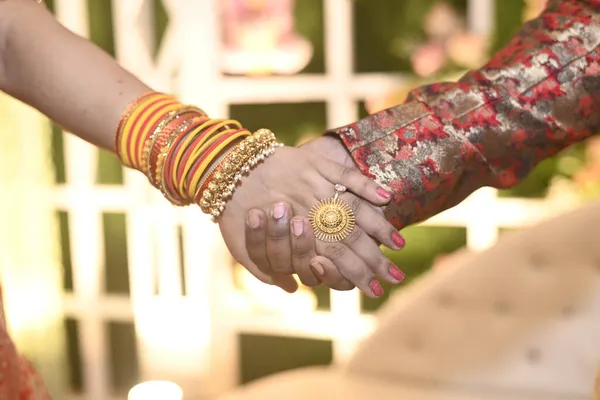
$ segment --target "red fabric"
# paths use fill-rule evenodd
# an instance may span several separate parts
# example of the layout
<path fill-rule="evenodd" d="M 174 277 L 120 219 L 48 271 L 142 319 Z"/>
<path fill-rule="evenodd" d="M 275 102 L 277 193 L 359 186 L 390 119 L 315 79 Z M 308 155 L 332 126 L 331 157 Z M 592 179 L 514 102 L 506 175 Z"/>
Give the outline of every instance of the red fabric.
<path fill-rule="evenodd" d="M 1 291 L 0 292 L 0 400 L 50 400 L 51 398 L 46 390 L 40 377 L 30 363 L 18 354 L 17 350 L 7 330 L 5 317 L 3 310 Z"/>

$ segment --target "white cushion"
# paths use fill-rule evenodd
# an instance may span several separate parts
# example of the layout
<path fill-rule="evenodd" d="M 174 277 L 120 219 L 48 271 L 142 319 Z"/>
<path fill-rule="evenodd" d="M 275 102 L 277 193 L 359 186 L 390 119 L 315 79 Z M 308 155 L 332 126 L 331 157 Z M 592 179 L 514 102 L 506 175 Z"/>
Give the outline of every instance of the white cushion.
<path fill-rule="evenodd" d="M 449 385 L 467 390 L 498 391 L 511 390 L 517 393 L 548 393 L 561 394 L 568 398 L 589 398 L 600 359 L 600 202 L 539 225 L 508 235 L 491 249 L 456 267 L 434 271 L 388 302 L 379 314 L 379 327 L 359 348 L 347 368 L 354 373 L 380 377 L 389 380 L 415 380 L 437 385 Z"/>
<path fill-rule="evenodd" d="M 385 380 L 361 376 L 349 375 L 338 369 L 321 367 L 312 367 L 276 374 L 242 387 L 227 395 L 219 398 L 219 400 L 363 400 L 507 400 L 552 400 L 559 399 L 547 396 L 542 397 L 528 396 L 520 397 L 510 393 L 471 393 L 426 386 L 411 385 L 399 382 L 393 383 Z"/>

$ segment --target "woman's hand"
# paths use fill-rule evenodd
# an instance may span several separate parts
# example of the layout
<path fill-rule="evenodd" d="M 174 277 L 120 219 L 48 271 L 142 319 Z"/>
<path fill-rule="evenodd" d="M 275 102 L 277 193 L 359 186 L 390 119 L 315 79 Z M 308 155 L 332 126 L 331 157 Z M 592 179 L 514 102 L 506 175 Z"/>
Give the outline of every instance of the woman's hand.
<path fill-rule="evenodd" d="M 345 278 L 369 295 L 378 296 L 377 284 L 373 283 L 375 275 L 383 277 L 391 281 L 396 281 L 389 273 L 390 264 L 378 248 L 378 242 L 395 249 L 401 248 L 397 244 L 397 233 L 392 226 L 383 219 L 380 211 L 359 198 L 378 206 L 386 205 L 391 196 L 371 180 L 356 170 L 330 160 L 320 155 L 309 146 L 299 148 L 284 147 L 279 149 L 245 178 L 229 203 L 219 222 L 225 240 L 234 257 L 259 279 L 265 282 L 278 285 L 289 291 L 295 290 L 296 284 L 290 274 L 294 273 L 289 236 L 290 225 L 287 218 L 294 215 L 307 216 L 310 208 L 318 201 L 333 196 L 335 183 L 343 184 L 349 191 L 341 196 L 351 207 L 355 214 L 357 225 L 351 234 L 341 242 L 333 243 L 316 242 L 312 236 L 306 237 L 306 246 L 314 245 L 314 254 L 311 249 L 306 254 L 312 256 L 318 254 L 333 259 Z M 274 231 L 269 240 L 261 239 L 262 247 L 249 244 L 247 249 L 244 234 L 246 227 L 254 227 L 260 232 Z M 311 285 L 319 282 L 308 273 L 310 269 L 307 265 L 301 274 L 301 279 Z M 303 232 L 310 235 L 311 231 L 303 218 Z M 258 213 L 247 214 L 250 209 L 258 209 Z M 350 284 L 346 283 L 341 288 L 351 288 Z M 328 266 L 322 259 L 321 265 Z M 258 236 L 252 235 L 249 241 Z"/>
<path fill-rule="evenodd" d="M 339 246 L 335 244 L 319 242 L 315 239 L 311 225 L 306 217 L 298 216 L 291 217 L 291 208 L 286 202 L 273 205 L 273 211 L 278 208 L 286 210 L 281 218 L 276 218 L 277 212 L 272 212 L 268 215 L 259 209 L 249 210 L 246 231 L 246 246 L 251 259 L 261 270 L 275 274 L 274 269 L 270 266 L 281 264 L 285 259 L 305 286 L 316 286 L 322 283 L 335 290 L 352 290 L 356 285 L 368 295 L 379 297 L 384 293 L 376 276 L 395 284 L 404 281 L 404 273 L 376 250 L 378 243 L 373 239 L 364 240 L 358 245 Z M 398 234 L 396 248 L 402 248 L 405 240 Z M 373 220 L 374 224 L 380 223 L 387 224 L 382 214 L 381 220 Z M 366 281 L 370 290 L 364 290 Z M 370 269 L 365 269 L 363 263 Z M 319 247 L 321 252 L 316 251 Z"/>
<path fill-rule="evenodd" d="M 349 290 L 357 286 L 364 289 L 364 282 L 369 281 L 367 294 L 381 295 L 382 291 L 378 281 L 373 278 L 377 276 L 393 283 L 400 283 L 404 278 L 404 273 L 390 262 L 379 252 L 374 251 L 374 247 L 379 245 L 376 241 L 369 237 L 370 242 L 366 247 L 368 240 L 363 239 L 364 247 L 353 244 L 352 251 L 361 258 L 370 269 L 366 277 L 360 275 L 366 272 L 349 264 L 355 258 L 347 256 L 347 250 L 333 244 L 328 244 L 316 241 L 312 228 L 307 218 L 301 215 L 291 213 L 291 205 L 284 203 L 273 204 L 270 214 L 258 209 L 251 209 L 247 215 L 246 238 L 246 247 L 253 262 L 263 271 L 275 271 L 269 266 L 281 264 L 284 257 L 305 286 L 314 286 L 324 282 L 330 288 L 338 290 Z M 380 232 L 380 237 L 391 230 L 391 240 L 386 235 L 379 241 L 394 249 L 402 249 L 405 244 L 404 238 L 386 221 L 380 208 L 366 202 L 354 201 L 353 210 L 368 207 L 375 211 L 372 218 L 359 222 L 360 227 L 369 232 Z M 358 171 L 343 144 L 335 137 L 325 136 L 308 143 L 301 148 L 315 155 L 321 155 L 352 170 Z M 317 242 L 321 248 L 323 252 L 317 252 Z M 283 211 L 283 217 L 276 219 L 272 216 L 281 215 Z M 384 197 L 388 197 L 383 191 L 379 190 Z"/>

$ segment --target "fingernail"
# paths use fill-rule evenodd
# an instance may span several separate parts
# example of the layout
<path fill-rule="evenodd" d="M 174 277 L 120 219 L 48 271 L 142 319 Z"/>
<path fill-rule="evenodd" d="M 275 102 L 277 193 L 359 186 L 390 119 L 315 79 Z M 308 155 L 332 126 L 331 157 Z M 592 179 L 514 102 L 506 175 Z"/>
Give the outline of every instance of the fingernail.
<path fill-rule="evenodd" d="M 257 212 L 253 211 L 251 211 L 248 216 L 248 218 L 247 222 L 250 228 L 253 229 L 257 229 L 260 225 L 261 221 L 261 217 L 260 216 Z"/>
<path fill-rule="evenodd" d="M 392 197 L 392 193 L 382 188 L 378 188 L 377 191 L 378 195 L 383 198 L 385 199 L 389 199 Z"/>
<path fill-rule="evenodd" d="M 292 228 L 293 232 L 296 237 L 300 237 L 302 235 L 304 228 L 304 224 L 302 220 L 293 220 L 292 223 Z"/>
<path fill-rule="evenodd" d="M 325 275 L 325 271 L 324 268 L 321 263 L 320 263 L 316 261 L 311 263 L 310 264 L 311 267 L 317 275 L 323 276 Z"/>
<path fill-rule="evenodd" d="M 274 205 L 273 210 L 273 217 L 276 219 L 282 219 L 285 214 L 285 205 L 282 203 L 278 203 Z"/>
<path fill-rule="evenodd" d="M 404 247 L 406 244 L 406 242 L 404 238 L 400 233 L 396 232 L 395 231 L 392 235 L 392 240 L 395 245 L 400 249 L 404 248 Z"/>
<path fill-rule="evenodd" d="M 369 285 L 373 293 L 376 297 L 379 297 L 383 295 L 384 291 L 379 281 L 374 279 L 374 280 L 371 281 Z"/>
<path fill-rule="evenodd" d="M 390 275 L 396 280 L 400 282 L 402 282 L 405 278 L 405 273 L 400 270 L 397 266 L 393 265 L 391 267 L 390 265 L 389 271 Z"/>

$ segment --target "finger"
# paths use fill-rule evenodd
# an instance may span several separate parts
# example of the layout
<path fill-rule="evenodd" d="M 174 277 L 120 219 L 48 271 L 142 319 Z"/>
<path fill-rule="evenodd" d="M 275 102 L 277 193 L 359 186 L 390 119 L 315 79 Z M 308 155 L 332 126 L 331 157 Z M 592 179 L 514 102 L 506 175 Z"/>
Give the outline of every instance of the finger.
<path fill-rule="evenodd" d="M 245 231 L 245 238 L 246 246 L 250 259 L 258 268 L 261 271 L 268 275 L 273 274 L 268 259 L 266 249 L 266 215 L 261 209 L 252 209 L 247 212 Z"/>
<path fill-rule="evenodd" d="M 291 251 L 292 267 L 304 285 L 311 287 L 320 285 L 321 281 L 313 272 L 310 265 L 310 261 L 316 254 L 316 241 L 309 223 L 308 218 L 297 216 L 291 219 Z"/>
<path fill-rule="evenodd" d="M 267 218 L 266 237 L 266 252 L 269 263 L 273 273 L 290 275 L 294 273 L 292 266 L 291 255 L 289 216 L 294 215 L 289 204 L 281 202 L 273 205 L 270 210 L 269 217 Z"/>
<path fill-rule="evenodd" d="M 340 272 L 345 278 L 364 292 L 367 296 L 376 298 L 383 295 L 383 289 L 379 281 L 375 279 L 375 275 L 371 269 L 367 266 L 363 260 L 359 257 L 342 242 L 328 243 L 317 241 L 317 253 L 331 260 Z"/>
<path fill-rule="evenodd" d="M 354 289 L 355 285 L 342 276 L 335 264 L 327 258 L 319 255 L 317 255 L 310 260 L 310 266 L 313 271 L 326 286 L 332 289 L 342 291 L 346 291 Z"/>
<path fill-rule="evenodd" d="M 350 191 L 362 198 L 375 205 L 382 206 L 388 204 L 392 197 L 392 193 L 379 185 L 373 180 L 359 172 L 358 168 L 349 168 L 345 166 L 329 160 L 321 159 L 315 164 L 319 173 L 330 182 L 333 184 L 340 184 L 344 186 Z"/>
<path fill-rule="evenodd" d="M 372 206 L 364 200 L 351 193 L 345 193 L 340 197 L 349 204 L 354 213 L 357 225 L 369 235 L 380 243 L 394 250 L 401 250 L 406 244 L 405 240 L 390 222 L 388 222 L 381 210 Z"/>
<path fill-rule="evenodd" d="M 240 261 L 253 275 L 263 282 L 278 286 L 284 290 L 291 293 L 295 292 L 298 287 L 297 283 L 293 277 L 288 275 L 282 275 L 274 273 L 269 264 L 266 247 L 266 215 L 261 209 L 253 209 L 248 211 L 246 220 L 245 231 L 245 241 L 249 259 L 248 261 Z M 256 274 L 252 272 L 258 270 L 263 274 Z"/>
<path fill-rule="evenodd" d="M 400 283 L 405 279 L 405 274 L 386 257 L 383 253 L 377 242 L 372 238 L 363 230 L 359 227 L 355 227 L 353 230 L 342 242 L 364 262 L 373 273 L 375 275 L 391 283 L 396 284 Z"/>
<path fill-rule="evenodd" d="M 265 284 L 277 286 L 283 290 L 289 293 L 294 293 L 298 289 L 298 285 L 296 281 L 292 276 L 288 275 L 268 275 L 258 269 L 258 267 L 247 257 L 236 258 L 236 260 L 249 271 L 252 275 Z"/>

